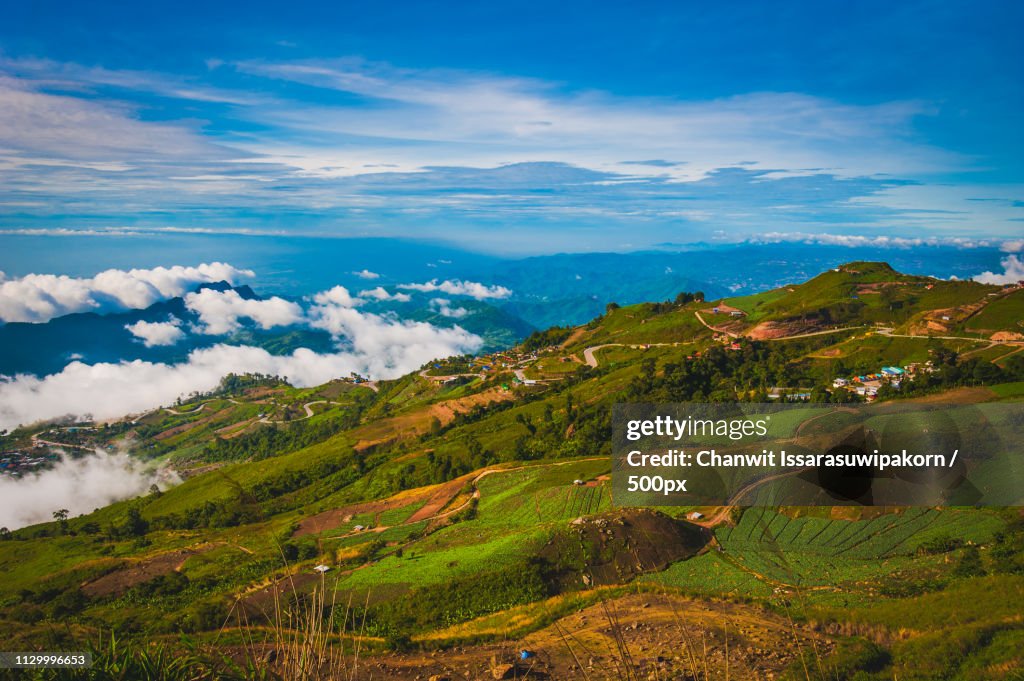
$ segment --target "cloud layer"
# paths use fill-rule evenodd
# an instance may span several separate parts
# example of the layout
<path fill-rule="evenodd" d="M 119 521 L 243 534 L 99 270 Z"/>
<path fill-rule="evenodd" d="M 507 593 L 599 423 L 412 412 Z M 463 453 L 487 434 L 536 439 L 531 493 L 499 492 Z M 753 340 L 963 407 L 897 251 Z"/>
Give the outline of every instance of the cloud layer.
<path fill-rule="evenodd" d="M 283 221 L 316 233 L 374 233 L 471 238 L 481 248 L 535 252 L 613 248 L 625 241 L 637 248 L 671 239 L 689 242 L 706 239 L 719 228 L 741 237 L 789 229 L 903 236 L 951 234 L 1016 235 L 1024 207 L 1020 182 L 1012 178 L 996 184 L 958 180 L 987 165 L 979 157 L 937 145 L 921 124 L 943 114 L 943 105 L 921 100 L 849 101 L 792 91 L 751 91 L 713 98 L 651 97 L 573 88 L 565 84 L 502 74 L 398 66 L 348 57 L 332 59 L 214 61 L 204 73 L 191 76 L 0 56 L 0 135 L 0 225 L 23 230 L 81 229 L 102 231 L 112 216 L 123 216 L 139 228 L 243 232 L 280 230 Z M 155 95 L 168 109 L 155 119 L 142 114 Z"/>
<path fill-rule="evenodd" d="M 0 379 L 0 429 L 70 415 L 107 419 L 148 410 L 173 402 L 179 395 L 214 389 L 225 374 L 254 372 L 282 376 L 298 387 L 314 386 L 353 372 L 382 380 L 406 374 L 432 359 L 478 351 L 483 340 L 459 327 L 440 328 L 424 322 L 402 321 L 391 315 L 379 315 L 354 309 L 361 299 L 352 297 L 343 286 L 315 295 L 308 309 L 267 300 L 269 307 L 244 306 L 229 295 L 216 298 L 217 302 L 203 308 L 202 320 L 206 331 L 227 329 L 243 315 L 263 325 L 300 321 L 311 327 L 328 331 L 338 344 L 338 352 L 321 354 L 302 347 L 289 355 L 273 355 L 259 347 L 220 345 L 193 351 L 186 362 L 171 365 L 138 360 L 129 362 L 88 364 L 74 361 L 58 373 L 41 378 L 24 375 Z M 162 334 L 180 330 L 170 321 L 171 329 L 159 325 L 137 328 L 136 333 L 153 341 L 166 339 Z"/>
<path fill-rule="evenodd" d="M 113 454 L 98 450 L 95 454 L 72 459 L 67 457 L 60 460 L 54 468 L 18 479 L 0 477 L 0 526 L 14 529 L 37 523 L 53 520 L 52 513 L 60 509 L 67 509 L 71 517 L 87 513 L 116 501 L 135 497 L 145 493 L 160 477 L 153 471 L 146 470 L 134 459 L 124 453 Z"/>
<path fill-rule="evenodd" d="M 125 270 L 109 269 L 89 278 L 75 278 L 64 275 L 30 274 L 20 278 L 6 279 L 0 272 L 0 322 L 45 322 L 55 317 L 78 312 L 106 312 L 145 308 L 159 301 L 182 295 L 199 284 L 224 280 L 233 283 L 243 278 L 255 276 L 252 271 L 239 269 L 225 263 L 213 262 L 191 267 L 180 266 Z"/>

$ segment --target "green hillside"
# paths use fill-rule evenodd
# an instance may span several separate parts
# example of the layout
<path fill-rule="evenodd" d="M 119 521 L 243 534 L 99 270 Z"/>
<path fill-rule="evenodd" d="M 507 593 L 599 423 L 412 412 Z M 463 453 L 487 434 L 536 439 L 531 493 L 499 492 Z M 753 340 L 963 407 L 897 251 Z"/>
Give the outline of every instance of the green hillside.
<path fill-rule="evenodd" d="M 750 632 L 763 630 L 781 652 L 773 674 L 812 678 L 933 678 L 912 673 L 927 640 L 962 639 L 951 664 L 968 678 L 1003 678 L 991 670 L 1023 669 L 1015 643 L 1024 639 L 1024 525 L 1015 509 L 704 508 L 700 524 L 685 520 L 691 508 L 628 509 L 614 506 L 610 482 L 610 411 L 614 402 L 761 401 L 798 387 L 813 401 L 856 402 L 867 398 L 832 385 L 833 379 L 892 365 L 927 366 L 897 389 L 887 385 L 876 398 L 954 401 L 1019 400 L 1024 358 L 1014 338 L 978 343 L 977 332 L 1013 331 L 1020 294 L 978 284 L 902 275 L 881 263 L 852 263 L 793 287 L 719 302 L 687 299 L 617 307 L 583 326 L 535 333 L 518 346 L 479 357 L 442 359 L 398 380 L 371 383 L 349 378 L 305 390 L 265 378 L 232 378 L 213 394 L 90 431 L 38 426 L 3 436 L 4 450 L 28 447 L 35 440 L 102 447 L 130 446 L 137 456 L 178 471 L 185 480 L 86 515 L 5 532 L 0 543 L 0 622 L 13 648 L 41 645 L 85 646 L 111 630 L 127 641 L 155 640 L 174 648 L 182 635 L 265 666 L 265 650 L 248 642 L 277 628 L 302 629 L 301 620 L 280 620 L 282 610 L 299 612 L 327 594 L 338 610 L 317 609 L 345 656 L 358 640 L 369 660 L 389 649 L 392 678 L 415 678 L 459 646 L 467 667 L 486 663 L 507 636 L 566 657 L 565 633 L 602 608 L 635 608 L 637 622 L 664 616 L 702 603 L 708 619 L 694 625 L 711 637 L 740 636 L 733 645 L 756 648 Z M 914 325 L 938 311 L 981 303 L 963 325 L 976 335 L 914 333 Z M 997 583 L 1004 599 L 961 619 L 916 614 L 922 601 L 948 615 L 960 600 L 986 599 Z M 643 638 L 641 625 L 616 642 L 677 658 L 680 640 Z M 749 338 L 760 323 L 796 321 L 790 337 Z M 804 646 L 815 646 L 822 673 L 803 676 Z M 746 317 L 705 313 L 718 304 L 742 310 Z M 717 670 L 725 659 L 705 660 Z"/>
<path fill-rule="evenodd" d="M 960 281 L 949 281 L 898 273 L 885 263 L 853 262 L 824 273 L 805 283 L 741 298 L 725 299 L 723 303 L 744 311 L 748 323 L 800 321 L 820 326 L 885 324 L 903 328 L 916 321 L 921 321 L 935 311 L 947 311 L 955 326 L 956 316 L 967 316 L 969 306 L 989 303 L 988 296 L 1001 293 L 1000 287 Z M 998 312 L 994 314 L 995 330 L 1001 329 L 1013 321 Z M 994 300 L 996 307 L 1002 307 L 1001 297 Z"/>

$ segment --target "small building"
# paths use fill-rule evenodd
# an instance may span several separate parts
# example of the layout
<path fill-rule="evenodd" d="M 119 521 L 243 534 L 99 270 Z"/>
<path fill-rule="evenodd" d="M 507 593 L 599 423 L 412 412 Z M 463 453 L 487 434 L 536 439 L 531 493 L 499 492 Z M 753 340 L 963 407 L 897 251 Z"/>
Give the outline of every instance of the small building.
<path fill-rule="evenodd" d="M 746 313 L 740 310 L 733 310 L 730 312 L 730 316 L 735 317 L 741 317 L 745 316 Z"/>
<path fill-rule="evenodd" d="M 573 484 L 577 486 L 581 486 L 584 485 L 584 481 L 580 479 L 574 479 Z"/>
<path fill-rule="evenodd" d="M 353 531 L 358 532 L 360 532 L 366 529 L 365 526 L 361 525 L 355 525 L 353 529 Z"/>
<path fill-rule="evenodd" d="M 848 385 L 847 379 L 841 377 L 835 379 L 832 383 L 833 387 L 838 388 L 844 387 Z"/>
<path fill-rule="evenodd" d="M 331 569 L 328 565 L 319 564 L 312 569 L 321 574 L 325 573 Z"/>
<path fill-rule="evenodd" d="M 701 520 L 704 516 L 703 514 L 697 511 L 693 511 L 686 516 L 688 520 Z"/>

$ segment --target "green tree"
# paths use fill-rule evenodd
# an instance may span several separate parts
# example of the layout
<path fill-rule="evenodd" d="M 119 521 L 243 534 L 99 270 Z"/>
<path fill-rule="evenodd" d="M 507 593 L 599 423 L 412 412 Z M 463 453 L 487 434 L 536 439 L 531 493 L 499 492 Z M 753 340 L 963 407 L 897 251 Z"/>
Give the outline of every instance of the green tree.
<path fill-rule="evenodd" d="M 62 534 L 66 534 L 68 526 L 67 520 L 69 513 L 68 509 L 60 509 L 52 513 L 54 519 L 58 521 L 60 526 L 60 530 Z"/>

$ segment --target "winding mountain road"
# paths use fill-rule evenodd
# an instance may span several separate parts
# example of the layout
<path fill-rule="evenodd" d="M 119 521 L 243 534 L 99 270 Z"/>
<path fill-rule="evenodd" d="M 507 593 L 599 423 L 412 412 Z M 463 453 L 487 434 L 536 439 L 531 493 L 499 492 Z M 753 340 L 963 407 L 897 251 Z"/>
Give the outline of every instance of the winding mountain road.
<path fill-rule="evenodd" d="M 598 365 L 598 361 L 595 352 L 604 348 L 611 347 L 630 347 L 636 349 L 641 349 L 649 347 L 675 347 L 681 343 L 675 342 L 673 343 L 611 343 L 588 347 L 583 352 L 585 363 L 595 369 Z"/>
<path fill-rule="evenodd" d="M 186 411 L 180 411 L 170 408 L 164 407 L 162 410 L 173 415 L 190 415 L 198 413 L 204 410 L 208 405 L 215 400 L 211 400 L 201 404 L 192 410 Z M 233 404 L 238 405 L 242 403 L 232 398 L 227 398 L 227 401 Z"/>
<path fill-rule="evenodd" d="M 1024 340 L 1008 340 L 994 341 L 988 338 L 949 336 L 921 335 L 896 334 L 892 332 L 892 328 L 882 328 L 876 329 L 876 333 L 887 337 L 900 338 L 934 339 L 945 340 L 960 340 L 978 343 L 995 344 L 1000 344 L 1012 346 L 1024 346 Z"/>
<path fill-rule="evenodd" d="M 428 373 L 430 369 L 424 369 L 419 372 L 419 376 L 428 380 L 439 382 L 443 382 L 457 378 L 464 377 L 484 378 L 484 373 L 464 373 L 445 375 L 432 375 Z"/>
<path fill-rule="evenodd" d="M 699 311 L 695 311 L 694 313 L 699 322 L 704 326 L 717 333 L 723 333 L 732 338 L 738 338 L 739 334 L 723 329 L 718 328 L 708 323 L 702 316 Z"/>
<path fill-rule="evenodd" d="M 329 404 L 336 405 L 340 403 L 326 400 L 318 400 L 306 403 L 302 407 L 305 412 L 304 416 L 298 419 L 284 420 L 271 420 L 268 415 L 258 421 L 265 424 L 286 423 L 293 423 L 311 418 L 315 413 L 311 407 L 318 404 Z"/>

